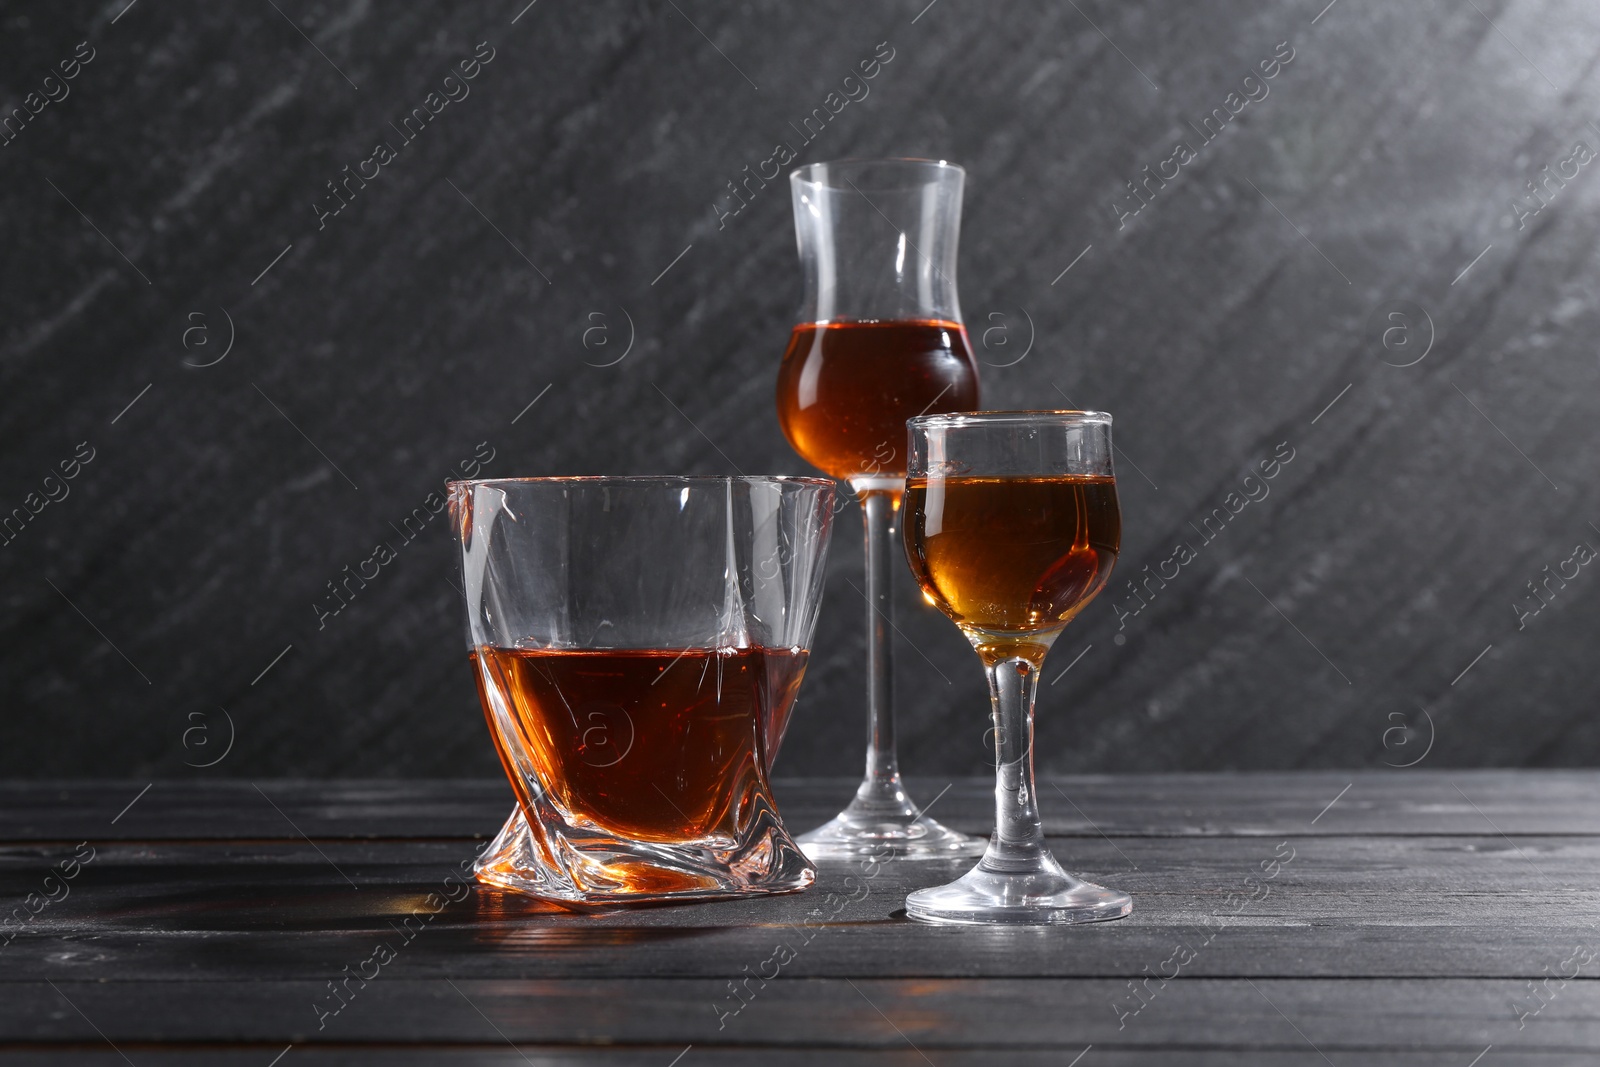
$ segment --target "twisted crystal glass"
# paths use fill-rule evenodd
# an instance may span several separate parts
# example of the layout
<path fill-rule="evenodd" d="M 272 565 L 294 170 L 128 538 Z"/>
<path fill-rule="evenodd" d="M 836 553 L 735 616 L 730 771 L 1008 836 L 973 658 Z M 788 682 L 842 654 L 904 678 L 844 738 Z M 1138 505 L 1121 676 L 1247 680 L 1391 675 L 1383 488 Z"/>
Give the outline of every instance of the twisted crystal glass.
<path fill-rule="evenodd" d="M 519 803 L 475 868 L 481 881 L 571 906 L 783 892 L 809 886 L 815 871 L 781 824 L 767 778 L 803 673 L 820 599 L 835 487 L 821 479 L 748 477 L 486 479 L 451 483 L 451 498 L 467 611 L 467 644 L 485 715 Z"/>

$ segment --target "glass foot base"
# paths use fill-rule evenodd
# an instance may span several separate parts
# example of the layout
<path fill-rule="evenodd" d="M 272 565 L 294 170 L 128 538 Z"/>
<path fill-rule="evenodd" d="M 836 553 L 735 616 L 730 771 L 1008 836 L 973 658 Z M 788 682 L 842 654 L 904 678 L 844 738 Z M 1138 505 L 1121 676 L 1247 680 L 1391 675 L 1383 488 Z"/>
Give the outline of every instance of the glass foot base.
<path fill-rule="evenodd" d="M 988 867 L 988 857 L 956 882 L 913 892 L 906 899 L 906 912 L 911 918 L 934 924 L 961 925 L 1034 925 L 1075 924 L 1119 919 L 1132 913 L 1132 899 L 1128 894 L 1089 883 L 1065 873 L 1047 853 L 1038 869 L 1029 871 L 1005 871 Z"/>
<path fill-rule="evenodd" d="M 948 828 L 919 812 L 900 789 L 887 796 L 875 797 L 864 787 L 854 800 L 834 819 L 796 838 L 796 842 L 812 861 L 843 859 L 872 855 L 880 859 L 942 859 L 982 855 L 987 841 Z"/>
<path fill-rule="evenodd" d="M 588 829 L 562 825 L 554 819 L 532 825 L 520 805 L 511 813 L 497 838 L 475 862 L 475 875 L 482 883 L 526 894 L 572 909 L 638 903 L 718 899 L 798 891 L 812 885 L 816 871 L 785 832 L 773 811 L 762 802 L 740 838 L 666 844 L 621 839 Z"/>

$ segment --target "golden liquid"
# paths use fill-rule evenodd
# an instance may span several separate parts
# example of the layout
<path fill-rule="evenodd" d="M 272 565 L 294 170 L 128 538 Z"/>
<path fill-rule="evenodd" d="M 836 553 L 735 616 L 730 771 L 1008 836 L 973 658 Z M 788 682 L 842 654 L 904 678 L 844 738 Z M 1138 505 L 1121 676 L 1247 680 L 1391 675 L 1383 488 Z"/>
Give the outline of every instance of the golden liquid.
<path fill-rule="evenodd" d="M 733 829 L 752 789 L 761 787 L 805 671 L 805 650 L 756 648 L 712 650 L 572 650 L 484 648 L 473 652 L 474 672 L 497 745 L 502 745 L 484 688 L 488 683 L 513 710 L 522 747 L 552 801 L 579 820 L 591 822 L 617 835 L 638 840 L 686 842 Z M 519 781 L 510 752 L 500 752 L 513 782 Z"/>
<path fill-rule="evenodd" d="M 843 479 L 863 475 L 904 475 L 907 465 L 907 419 L 920 415 L 975 410 L 979 403 L 978 373 L 964 326 L 935 319 L 806 323 L 795 326 L 779 372 L 777 402 L 780 424 L 790 444 L 804 459 L 831 476 Z"/>
<path fill-rule="evenodd" d="M 1120 546 L 1120 515 L 1114 478 L 1087 476 L 1019 477 L 959 477 L 913 478 L 906 483 L 904 538 L 910 565 L 927 597 L 965 630 L 994 634 L 1023 634 L 1060 629 L 1106 585 Z"/>

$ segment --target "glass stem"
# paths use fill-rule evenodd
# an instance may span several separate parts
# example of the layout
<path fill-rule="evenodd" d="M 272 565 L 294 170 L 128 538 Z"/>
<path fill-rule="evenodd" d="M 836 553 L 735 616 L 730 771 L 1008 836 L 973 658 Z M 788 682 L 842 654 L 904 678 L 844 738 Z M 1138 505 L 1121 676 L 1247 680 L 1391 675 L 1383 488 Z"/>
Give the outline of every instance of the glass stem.
<path fill-rule="evenodd" d="M 1023 656 L 1009 656 L 986 663 L 993 710 L 997 772 L 996 789 L 996 828 L 980 866 L 989 870 L 1018 872 L 1035 870 L 1047 854 L 1036 795 L 1033 758 L 1033 708 L 1040 665 Z"/>
<path fill-rule="evenodd" d="M 867 615 L 867 671 L 868 741 L 865 778 L 858 792 L 858 799 L 897 805 L 905 802 L 897 761 L 893 698 L 892 639 L 892 567 L 897 547 L 894 542 L 895 522 L 898 512 L 899 490 L 862 490 L 858 495 L 863 510 Z"/>

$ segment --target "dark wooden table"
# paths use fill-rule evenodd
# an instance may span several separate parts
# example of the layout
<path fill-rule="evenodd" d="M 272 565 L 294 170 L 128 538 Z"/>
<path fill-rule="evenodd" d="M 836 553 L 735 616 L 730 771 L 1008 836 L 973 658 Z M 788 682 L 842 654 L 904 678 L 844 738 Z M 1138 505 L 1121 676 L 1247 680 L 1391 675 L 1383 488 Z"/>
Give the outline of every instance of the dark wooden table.
<path fill-rule="evenodd" d="M 453 876 L 510 809 L 509 790 L 500 782 L 155 783 L 15 783 L 0 787 L 0 898 L 11 911 L 0 931 L 0 1063 L 296 1065 L 753 1064 L 1323 1065 L 1596 1064 L 1600 1053 L 1600 772 L 1394 772 L 1099 777 L 1048 780 L 1040 788 L 1055 852 L 1072 870 L 1135 895 L 1130 919 L 1073 929 L 930 929 L 902 917 L 905 891 L 952 877 L 957 863 L 824 868 L 814 890 L 787 897 L 576 916 L 457 882 Z M 804 829 L 837 809 L 852 783 L 788 780 L 777 791 L 789 825 Z M 940 819 L 976 833 L 988 829 L 988 784 L 962 779 L 936 802 Z M 946 783 L 923 781 L 915 795 L 933 798 Z"/>

